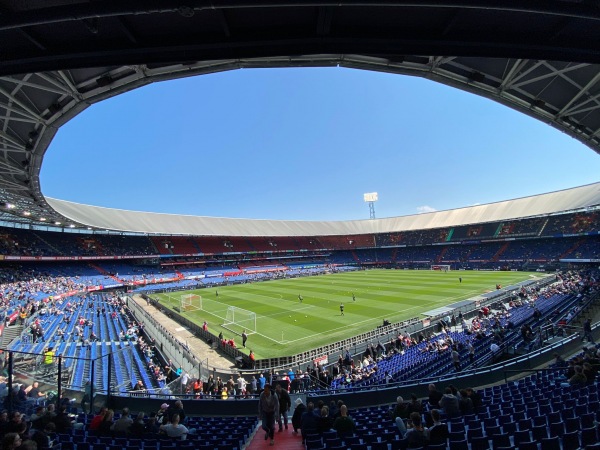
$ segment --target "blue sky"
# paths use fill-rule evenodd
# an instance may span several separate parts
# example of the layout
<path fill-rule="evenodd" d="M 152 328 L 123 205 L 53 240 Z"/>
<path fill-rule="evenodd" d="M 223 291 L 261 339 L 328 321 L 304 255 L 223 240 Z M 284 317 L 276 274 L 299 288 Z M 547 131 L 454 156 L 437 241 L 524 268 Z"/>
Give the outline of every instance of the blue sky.
<path fill-rule="evenodd" d="M 419 78 L 338 68 L 239 70 L 154 84 L 93 105 L 59 130 L 45 157 L 41 175 L 42 191 L 47 196 L 88 204 L 125 209 L 195 215 L 274 219 L 323 220 L 369 219 L 369 212 L 362 193 L 377 192 L 376 217 L 408 215 L 430 210 L 442 210 L 542 193 L 600 181 L 600 156 L 577 141 L 544 124 L 486 99 Z"/>

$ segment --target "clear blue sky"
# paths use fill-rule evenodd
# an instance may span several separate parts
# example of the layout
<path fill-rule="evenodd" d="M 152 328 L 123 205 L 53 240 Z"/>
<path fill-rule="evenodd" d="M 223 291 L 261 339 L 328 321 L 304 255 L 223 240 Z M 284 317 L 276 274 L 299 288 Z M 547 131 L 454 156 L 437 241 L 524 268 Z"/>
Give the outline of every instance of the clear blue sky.
<path fill-rule="evenodd" d="M 363 201 L 363 192 L 378 192 L 377 218 L 414 214 L 424 210 L 442 210 L 548 192 L 600 181 L 600 156 L 577 141 L 540 122 L 484 98 L 419 78 L 338 68 L 313 69 L 265 69 L 239 70 L 154 84 L 96 104 L 61 128 L 46 154 L 40 178 L 44 195 L 87 204 L 125 209 L 195 215 L 274 219 L 325 220 L 368 219 L 368 207 Z"/>

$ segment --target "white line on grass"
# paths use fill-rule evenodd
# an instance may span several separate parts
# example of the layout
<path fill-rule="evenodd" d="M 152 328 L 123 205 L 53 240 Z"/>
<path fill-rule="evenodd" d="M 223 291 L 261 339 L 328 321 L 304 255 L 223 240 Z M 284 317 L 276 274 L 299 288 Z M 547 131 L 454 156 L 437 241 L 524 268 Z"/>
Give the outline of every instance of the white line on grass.
<path fill-rule="evenodd" d="M 317 336 L 323 335 L 342 330 L 351 326 L 359 325 L 365 323 L 382 320 L 380 319 L 391 316 L 389 313 L 378 317 L 371 318 L 356 322 L 356 321 L 351 324 L 336 328 L 331 329 L 318 333 L 311 332 L 311 335 L 293 340 L 286 340 L 283 342 L 269 337 L 261 333 L 257 333 L 269 340 L 282 344 L 287 344 L 294 343 Z M 257 316 L 257 318 L 273 318 L 280 315 L 285 315 L 287 312 L 279 312 L 274 314 L 268 315 Z M 464 298 L 464 294 L 457 296 L 443 298 L 444 302 Z M 424 304 L 419 304 L 421 305 L 403 309 L 402 312 L 423 308 Z M 430 304 L 433 306 L 439 303 L 441 301 L 426 301 L 425 304 Z M 296 310 L 289 310 L 292 312 L 298 311 L 302 309 L 313 308 L 317 305 L 311 306 L 309 305 L 304 308 L 300 308 Z M 478 289 L 476 290 L 468 291 L 467 294 L 478 293 L 482 292 Z M 326 300 L 324 297 L 310 297 L 315 298 Z"/>
<path fill-rule="evenodd" d="M 285 344 L 295 343 L 306 339 L 310 339 L 321 335 L 328 334 L 342 330 L 347 328 L 366 323 L 374 321 L 379 321 L 383 318 L 391 316 L 388 314 L 377 317 L 366 319 L 362 321 L 354 321 L 350 324 L 346 325 L 340 327 L 327 330 L 323 332 L 318 333 L 310 332 L 310 335 L 300 338 L 293 340 L 286 340 Z M 412 310 L 423 307 L 420 305 L 409 308 L 403 309 L 403 312 Z M 433 303 L 432 301 L 427 303 Z M 275 339 L 267 338 L 273 340 Z"/>

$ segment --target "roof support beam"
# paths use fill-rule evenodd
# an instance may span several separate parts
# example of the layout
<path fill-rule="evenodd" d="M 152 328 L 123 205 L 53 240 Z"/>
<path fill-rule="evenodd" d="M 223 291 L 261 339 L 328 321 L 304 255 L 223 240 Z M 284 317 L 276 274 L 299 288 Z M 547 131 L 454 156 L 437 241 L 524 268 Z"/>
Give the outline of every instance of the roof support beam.
<path fill-rule="evenodd" d="M 3 120 L 16 122 L 29 123 L 35 124 L 39 123 L 36 120 L 28 118 L 24 118 L 6 115 L 2 115 L 4 116 L 0 116 L 0 121 L 4 121 Z M 3 107 L 5 106 L 0 104 L 0 109 L 5 108 Z"/>
<path fill-rule="evenodd" d="M 5 131 L 0 130 L 0 139 L 2 139 L 15 145 L 20 149 L 25 150 L 24 143 L 17 140 L 12 136 L 11 135 L 4 132 Z"/>
<path fill-rule="evenodd" d="M 36 75 L 48 83 L 51 84 L 66 95 L 79 98 L 78 96 L 80 95 L 77 89 L 73 86 L 65 81 L 64 83 L 61 83 L 62 78 L 56 77 L 57 72 L 45 73 L 47 72 L 36 73 Z"/>
<path fill-rule="evenodd" d="M 562 69 L 557 69 L 552 67 L 545 61 L 541 61 L 540 64 L 546 65 L 551 71 L 542 75 L 533 78 L 527 79 L 519 83 L 515 83 L 512 87 L 522 87 L 529 84 L 546 79 L 559 75 L 564 74 L 589 66 L 590 65 L 585 63 L 566 67 Z M 518 77 L 521 79 L 522 77 Z"/>
<path fill-rule="evenodd" d="M 517 59 L 511 67 L 507 75 L 503 79 L 500 86 L 500 91 L 510 88 L 512 83 L 515 78 L 520 72 L 530 61 L 522 59 Z"/>
<path fill-rule="evenodd" d="M 19 84 L 20 86 L 24 86 L 44 91 L 62 95 L 69 95 L 69 92 L 63 89 L 58 89 L 23 80 L 17 80 L 11 77 L 0 77 L 0 80 L 5 81 L 10 83 Z M 38 75 L 44 79 L 43 73 Z"/>
<path fill-rule="evenodd" d="M 0 172 L 9 173 L 7 174 L 16 175 L 22 175 L 27 173 L 26 170 L 20 167 L 15 166 L 8 163 L 7 160 L 0 160 Z"/>
<path fill-rule="evenodd" d="M 45 123 L 45 120 L 37 113 L 18 99 L 4 90 L 1 86 L 0 89 L 0 94 L 6 97 L 7 99 L 20 107 L 30 115 L 30 117 L 37 119 L 40 122 Z"/>
<path fill-rule="evenodd" d="M 599 72 L 581 89 L 580 89 L 578 93 L 568 102 L 561 109 L 556 115 L 557 118 L 565 114 L 569 114 L 569 108 L 580 98 L 585 94 L 589 93 L 589 89 L 590 89 L 596 84 L 600 81 L 600 72 Z"/>

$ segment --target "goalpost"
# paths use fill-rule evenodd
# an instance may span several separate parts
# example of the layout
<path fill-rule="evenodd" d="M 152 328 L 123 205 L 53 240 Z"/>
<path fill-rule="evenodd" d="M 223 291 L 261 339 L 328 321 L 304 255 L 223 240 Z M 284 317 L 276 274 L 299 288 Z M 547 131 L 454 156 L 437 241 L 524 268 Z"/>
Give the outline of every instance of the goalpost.
<path fill-rule="evenodd" d="M 431 270 L 436 270 L 444 272 L 446 272 L 451 270 L 451 265 L 437 264 L 435 265 L 431 265 Z"/>
<path fill-rule="evenodd" d="M 202 296 L 195 294 L 185 294 L 180 296 L 180 305 L 181 311 L 191 311 L 202 310 Z"/>
<path fill-rule="evenodd" d="M 229 306 L 227 310 L 225 320 L 222 326 L 227 329 L 237 334 L 241 334 L 244 330 L 248 334 L 256 333 L 257 330 L 256 325 L 256 313 L 240 308 L 233 306 Z"/>

